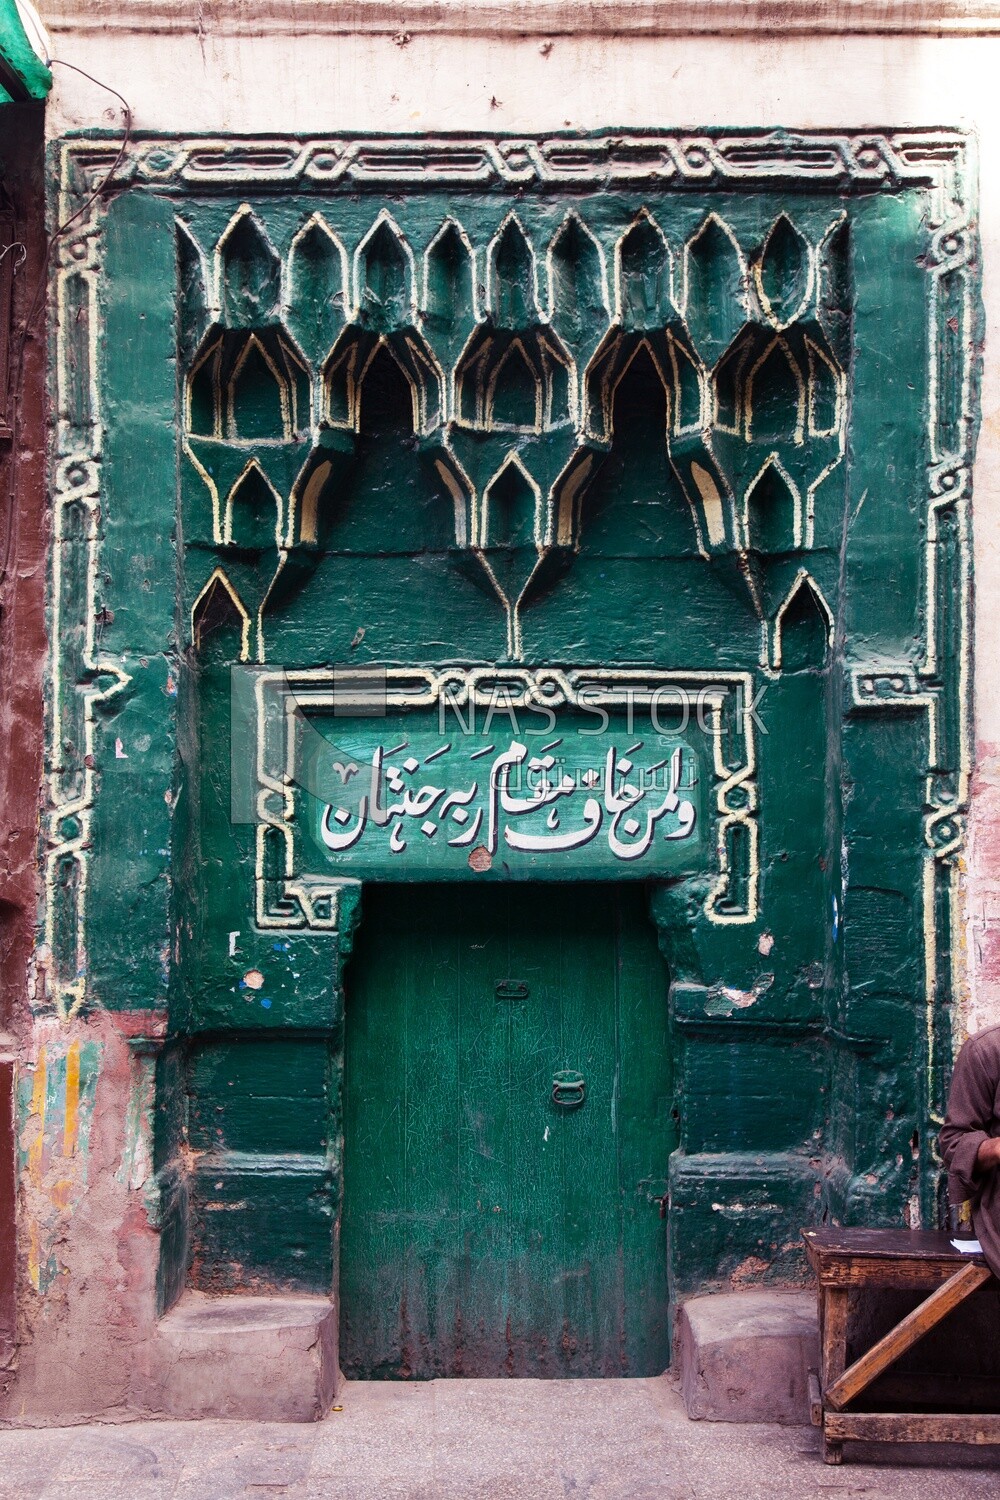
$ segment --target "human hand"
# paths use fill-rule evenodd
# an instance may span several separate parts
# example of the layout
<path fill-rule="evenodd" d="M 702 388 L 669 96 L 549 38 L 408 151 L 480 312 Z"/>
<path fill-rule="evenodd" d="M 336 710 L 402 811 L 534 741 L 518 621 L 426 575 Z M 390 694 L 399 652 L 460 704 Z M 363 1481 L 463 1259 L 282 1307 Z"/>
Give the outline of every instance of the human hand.
<path fill-rule="evenodd" d="M 992 1170 L 1000 1166 L 1000 1138 L 989 1138 L 982 1142 L 977 1153 L 976 1164 L 979 1169 Z"/>

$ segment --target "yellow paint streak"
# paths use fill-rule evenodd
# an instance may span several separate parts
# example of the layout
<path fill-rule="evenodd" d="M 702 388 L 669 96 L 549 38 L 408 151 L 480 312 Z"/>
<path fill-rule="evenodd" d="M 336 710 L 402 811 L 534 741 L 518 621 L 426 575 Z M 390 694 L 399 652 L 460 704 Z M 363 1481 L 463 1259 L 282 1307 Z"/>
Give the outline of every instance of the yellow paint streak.
<path fill-rule="evenodd" d="M 63 1210 L 69 1208 L 74 1187 L 74 1182 L 69 1178 L 61 1178 L 50 1188 L 50 1195 L 53 1205 L 58 1209 Z"/>
<path fill-rule="evenodd" d="M 79 1041 L 74 1041 L 69 1047 L 66 1058 L 65 1108 L 63 1148 L 65 1157 L 74 1155 L 78 1139 L 79 1113 L 80 1047 Z"/>
<path fill-rule="evenodd" d="M 44 1047 L 40 1052 L 37 1066 L 35 1070 L 30 1115 L 37 1120 L 37 1129 L 28 1151 L 28 1160 L 29 1176 L 34 1183 L 39 1183 L 44 1134 L 46 1079 L 46 1055 Z"/>

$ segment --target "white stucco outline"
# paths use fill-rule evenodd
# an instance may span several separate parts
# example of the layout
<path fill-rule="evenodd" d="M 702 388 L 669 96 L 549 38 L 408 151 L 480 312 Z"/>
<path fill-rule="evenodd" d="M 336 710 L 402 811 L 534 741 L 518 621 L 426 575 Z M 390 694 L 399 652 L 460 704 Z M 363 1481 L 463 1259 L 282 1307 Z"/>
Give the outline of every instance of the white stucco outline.
<path fill-rule="evenodd" d="M 925 948 L 929 1072 L 934 1061 L 936 872 L 943 871 L 955 932 L 960 884 L 955 859 L 963 847 L 971 762 L 969 497 L 971 489 L 972 376 L 969 356 L 952 376 L 959 379 L 959 450 L 943 450 L 939 422 L 939 300 L 944 276 L 958 283 L 966 328 L 972 328 L 974 236 L 970 195 L 976 156 L 971 138 L 942 128 L 893 131 L 654 135 L 632 132 L 584 138 L 405 137 L 345 140 L 144 138 L 131 143 L 108 187 L 150 188 L 166 194 L 378 183 L 397 187 L 484 184 L 633 187 L 647 178 L 661 192 L 674 181 L 711 187 L 805 185 L 816 188 L 917 186 L 927 193 L 930 295 L 928 435 L 933 462 L 929 467 L 925 559 L 926 637 L 920 662 L 850 669 L 852 704 L 857 711 L 920 710 L 928 715 L 928 812 L 925 818 Z M 59 143 L 58 222 L 94 195 L 72 234 L 58 240 L 52 275 L 53 349 L 56 371 L 51 619 L 52 652 L 47 777 L 44 946 L 38 957 L 45 996 L 63 1020 L 77 1013 L 87 999 L 86 945 L 90 828 L 96 790 L 94 769 L 95 705 L 125 689 L 131 676 L 97 649 L 95 628 L 99 543 L 101 428 L 97 362 L 101 229 L 104 200 L 95 193 L 118 156 L 118 140 L 78 138 Z M 940 586 L 936 554 L 941 512 L 955 508 L 959 577 L 945 582 L 958 596 L 959 638 L 956 680 L 938 687 L 939 654 L 934 603 Z M 80 277 L 87 296 L 90 409 L 82 428 L 66 417 L 69 379 L 62 312 L 67 290 Z M 953 796 L 942 791 L 937 778 L 946 700 L 957 722 L 957 780 Z M 81 568 L 86 581 L 84 621 L 63 620 L 64 569 Z M 289 911 L 271 925 L 304 925 L 317 895 L 300 881 Z M 75 762 L 66 766 L 62 748 L 69 721 L 79 712 L 82 729 Z M 74 935 L 68 951 L 55 952 L 56 919 Z M 317 926 L 336 926 L 336 894 Z M 74 656 L 72 624 L 83 624 L 82 649 Z M 965 985 L 953 950 L 955 995 Z M 69 535 L 74 508 L 84 521 L 76 537 Z M 814 492 L 830 467 L 809 487 L 807 526 Z M 216 531 L 221 532 L 218 497 L 213 495 Z M 412 299 L 418 295 L 411 253 Z"/>

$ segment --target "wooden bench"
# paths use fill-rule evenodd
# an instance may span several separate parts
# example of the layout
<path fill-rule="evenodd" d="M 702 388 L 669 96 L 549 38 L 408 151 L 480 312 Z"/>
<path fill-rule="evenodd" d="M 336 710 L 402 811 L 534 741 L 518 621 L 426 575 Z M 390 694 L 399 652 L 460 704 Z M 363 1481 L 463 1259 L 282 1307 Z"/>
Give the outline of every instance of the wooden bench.
<path fill-rule="evenodd" d="M 905 1352 L 992 1276 L 982 1257 L 956 1251 L 945 1232 L 827 1228 L 803 1230 L 808 1256 L 818 1280 L 821 1370 L 810 1381 L 811 1420 L 822 1428 L 825 1462 L 841 1463 L 844 1440 L 876 1442 L 952 1442 L 1000 1445 L 1000 1413 L 993 1386 L 972 1381 L 966 1394 L 993 1401 L 988 1412 L 907 1410 L 877 1411 L 847 1409 Z M 850 1292 L 854 1289 L 930 1290 L 931 1294 L 847 1369 L 846 1362 Z M 924 1376 L 899 1376 L 892 1395 L 919 1408 L 940 1397 L 943 1390 L 931 1391 Z M 948 1381 L 948 1400 L 954 1382 Z"/>

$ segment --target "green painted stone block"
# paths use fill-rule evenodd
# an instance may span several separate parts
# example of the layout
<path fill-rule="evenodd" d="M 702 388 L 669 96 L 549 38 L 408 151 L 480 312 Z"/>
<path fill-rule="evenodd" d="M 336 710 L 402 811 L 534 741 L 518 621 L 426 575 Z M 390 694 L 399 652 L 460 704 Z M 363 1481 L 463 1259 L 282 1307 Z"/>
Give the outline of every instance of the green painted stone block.
<path fill-rule="evenodd" d="M 674 1270 L 673 1294 L 676 1298 L 719 1285 L 736 1289 L 763 1284 L 804 1284 L 808 1273 L 802 1242 L 795 1226 L 815 1222 L 822 1191 L 815 1162 L 801 1156 L 771 1153 L 686 1156 L 678 1151 L 671 1160 L 670 1185 L 671 1247 Z"/>
<path fill-rule="evenodd" d="M 328 1082 L 328 1048 L 324 1039 L 281 1036 L 242 1036 L 237 1040 L 201 1042 L 191 1050 L 187 1078 L 189 1094 L 188 1139 L 193 1150 L 271 1153 L 296 1152 L 315 1155 L 325 1150 L 329 1125 Z"/>
<path fill-rule="evenodd" d="M 239 1165 L 210 1162 L 195 1173 L 190 1184 L 190 1255 L 189 1284 L 203 1291 L 221 1294 L 240 1290 L 326 1292 L 331 1287 L 335 1201 L 334 1178 L 322 1159 L 303 1157 L 292 1160 L 271 1157 L 265 1162 L 248 1157 Z"/>
<path fill-rule="evenodd" d="M 687 1038 L 684 1051 L 684 1081 L 681 1105 L 684 1149 L 693 1154 L 732 1153 L 802 1148 L 821 1140 L 828 1103 L 825 1053 L 818 1038 L 788 1040 L 779 1034 L 764 1038 L 753 1036 L 720 1044 L 719 1039 Z M 784 1079 L 780 1093 L 773 1087 L 776 1074 Z"/>

